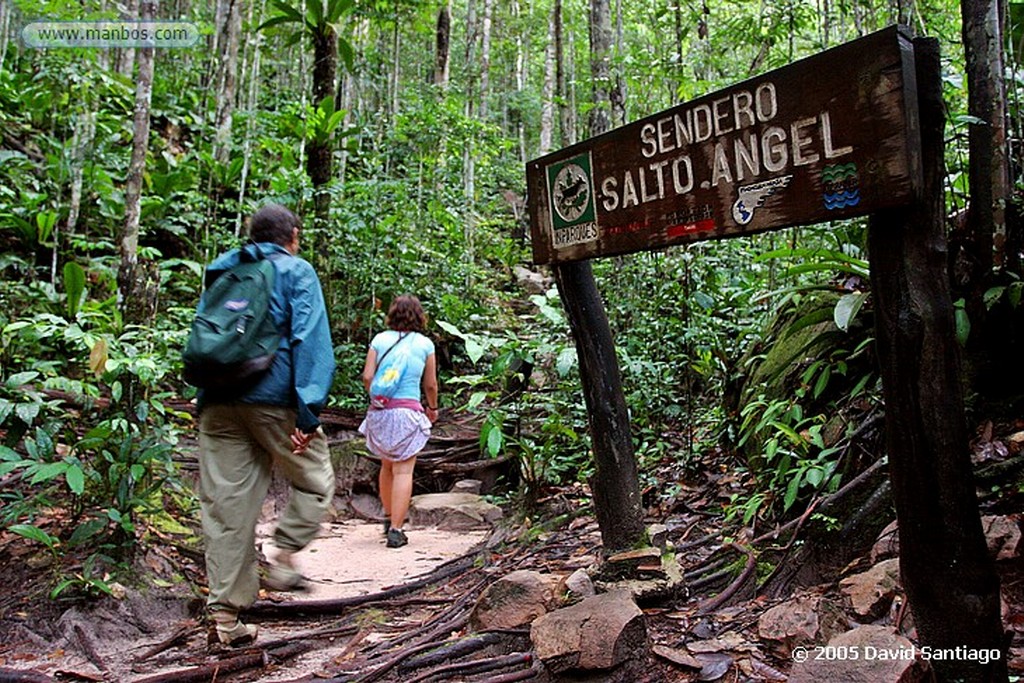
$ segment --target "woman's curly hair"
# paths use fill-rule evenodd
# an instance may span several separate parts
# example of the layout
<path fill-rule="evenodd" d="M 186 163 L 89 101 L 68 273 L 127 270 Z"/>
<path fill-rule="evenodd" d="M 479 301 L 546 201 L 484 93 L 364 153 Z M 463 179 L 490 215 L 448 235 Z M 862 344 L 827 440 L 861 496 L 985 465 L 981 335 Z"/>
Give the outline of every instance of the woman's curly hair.
<path fill-rule="evenodd" d="M 427 317 L 418 298 L 410 294 L 405 294 L 395 298 L 389 308 L 385 322 L 388 328 L 398 331 L 414 331 L 422 333 L 426 328 Z"/>

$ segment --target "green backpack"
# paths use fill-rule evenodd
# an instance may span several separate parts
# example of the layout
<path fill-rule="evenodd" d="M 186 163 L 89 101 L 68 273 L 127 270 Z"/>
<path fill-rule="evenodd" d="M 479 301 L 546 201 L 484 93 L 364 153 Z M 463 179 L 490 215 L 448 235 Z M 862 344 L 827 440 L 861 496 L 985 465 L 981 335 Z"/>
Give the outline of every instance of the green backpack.
<path fill-rule="evenodd" d="M 255 257 L 247 250 L 240 251 L 240 263 L 219 276 L 208 288 L 201 298 L 183 355 L 185 381 L 197 387 L 240 394 L 255 384 L 270 367 L 283 337 L 270 312 L 275 273 L 273 262 L 256 249 Z"/>

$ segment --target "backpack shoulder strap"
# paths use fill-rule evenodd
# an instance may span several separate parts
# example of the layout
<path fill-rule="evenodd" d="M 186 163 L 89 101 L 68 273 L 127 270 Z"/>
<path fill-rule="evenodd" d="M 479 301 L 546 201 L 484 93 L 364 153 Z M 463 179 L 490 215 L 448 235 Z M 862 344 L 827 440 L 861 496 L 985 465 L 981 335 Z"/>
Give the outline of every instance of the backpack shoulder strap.
<path fill-rule="evenodd" d="M 380 369 L 379 368 L 385 357 L 402 341 L 411 333 L 405 332 L 402 333 L 399 333 L 399 338 L 377 359 L 376 368 Z"/>

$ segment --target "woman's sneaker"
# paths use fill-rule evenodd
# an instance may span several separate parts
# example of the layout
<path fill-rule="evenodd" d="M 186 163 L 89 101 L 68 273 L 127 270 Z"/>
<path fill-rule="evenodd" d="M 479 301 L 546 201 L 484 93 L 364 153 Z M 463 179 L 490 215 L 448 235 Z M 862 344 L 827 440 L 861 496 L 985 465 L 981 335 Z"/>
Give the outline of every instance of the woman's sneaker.
<path fill-rule="evenodd" d="M 387 541 L 386 546 L 389 548 L 398 548 L 407 544 L 408 540 L 406 534 L 400 529 L 392 527 L 387 531 Z"/>

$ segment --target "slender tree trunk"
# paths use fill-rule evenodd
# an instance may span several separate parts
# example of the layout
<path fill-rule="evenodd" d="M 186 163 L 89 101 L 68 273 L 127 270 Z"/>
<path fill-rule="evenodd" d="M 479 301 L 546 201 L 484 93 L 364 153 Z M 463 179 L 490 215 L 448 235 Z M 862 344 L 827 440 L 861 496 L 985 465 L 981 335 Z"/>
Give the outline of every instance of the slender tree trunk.
<path fill-rule="evenodd" d="M 595 474 L 590 483 L 594 498 L 596 514 L 606 555 L 633 547 L 643 539 L 644 528 L 636 460 L 631 436 L 628 411 L 621 384 L 621 378 L 610 327 L 589 261 L 558 264 L 555 268 L 556 283 L 575 339 L 595 461 Z M 591 135 L 598 135 L 611 129 L 610 106 L 611 81 L 607 76 L 607 61 L 611 46 L 611 30 L 608 0 L 591 0 L 591 54 L 595 104 L 591 118 Z"/>
<path fill-rule="evenodd" d="M 98 105 L 92 97 L 85 93 L 82 98 L 84 106 L 76 122 L 72 143 L 71 176 L 71 182 L 68 217 L 65 232 L 65 240 L 75 233 L 81 210 L 82 193 L 84 182 L 84 171 L 86 154 L 92 147 L 95 131 Z M 53 238 L 54 246 L 54 255 L 51 276 L 51 281 L 56 283 L 57 250 L 60 244 L 55 230 Z"/>
<path fill-rule="evenodd" d="M 247 38 L 247 43 L 251 44 L 251 72 L 249 76 L 246 106 L 246 132 L 243 147 L 243 163 L 240 180 L 239 199 L 239 209 L 236 219 L 235 236 L 241 236 L 244 215 L 248 176 L 250 171 L 252 152 L 252 140 L 255 133 L 255 128 L 260 76 L 262 32 L 255 32 Z M 258 16 L 261 22 L 264 15 L 266 0 L 261 0 Z M 248 22 L 253 25 L 254 2 L 250 7 Z"/>
<path fill-rule="evenodd" d="M 957 284 L 958 293 L 968 295 L 971 312 L 983 316 L 982 295 L 990 283 L 993 267 L 1002 265 L 1005 255 L 1005 204 L 1009 194 L 1009 180 L 1006 151 L 1006 112 L 1003 67 L 1001 11 L 998 0 L 962 0 L 962 25 L 967 77 L 969 114 L 984 123 L 971 124 L 969 131 L 969 164 L 970 204 L 964 230 L 956 236 L 957 262 L 955 272 L 960 274 Z"/>
<path fill-rule="evenodd" d="M 120 48 L 117 52 L 117 60 L 115 64 L 116 71 L 120 74 L 130 78 L 135 60 L 135 48 Z M 127 21 L 133 21 L 139 19 L 139 0 L 125 0 L 121 14 L 121 19 Z"/>
<path fill-rule="evenodd" d="M 889 469 L 899 528 L 901 572 L 922 645 L 940 649 L 995 650 L 1003 654 L 985 665 L 967 656 L 931 659 L 941 681 L 1007 681 L 1007 673 L 998 581 L 982 530 L 971 465 L 953 313 L 946 273 L 943 112 L 938 40 L 915 40 L 924 178 L 923 199 L 915 206 L 872 215 L 869 232 L 873 295 L 876 302 L 876 338 L 884 391 Z"/>
<path fill-rule="evenodd" d="M 479 116 L 480 120 L 486 120 L 489 112 L 490 71 L 493 4 L 494 0 L 484 0 L 481 37 L 480 89 Z"/>
<path fill-rule="evenodd" d="M 306 168 L 313 186 L 314 216 L 314 228 L 310 245 L 314 254 L 321 255 L 324 235 L 329 223 L 330 205 L 330 194 L 328 186 L 332 177 L 332 157 L 330 140 L 311 140 L 306 145 Z M 312 107 L 318 107 L 326 98 L 333 104 L 335 96 L 335 83 L 337 70 L 338 42 L 336 33 L 332 26 L 323 25 L 316 28 L 312 33 L 314 52 L 313 79 L 312 86 Z"/>
<path fill-rule="evenodd" d="M 451 9 L 450 0 L 446 0 L 439 11 L 436 28 L 436 51 L 434 75 L 434 83 L 442 88 L 447 88 L 450 76 L 450 52 L 451 30 Z"/>
<path fill-rule="evenodd" d="M 401 34 L 400 17 L 396 11 L 394 30 L 392 38 L 392 69 L 389 81 L 391 85 L 390 91 L 391 97 L 390 107 L 391 113 L 391 121 L 395 122 L 399 109 L 400 76 L 401 56 Z"/>
<path fill-rule="evenodd" d="M 464 194 L 466 202 L 464 229 L 465 256 L 469 264 L 475 260 L 474 248 L 476 222 L 475 205 L 475 159 L 472 139 L 468 139 L 463 149 L 463 169 Z M 475 75 L 477 33 L 476 0 L 467 0 L 467 27 L 465 52 L 466 76 L 464 113 L 467 118 L 473 117 L 476 111 L 474 100 L 476 79 Z"/>
<path fill-rule="evenodd" d="M 237 84 L 239 42 L 241 30 L 241 21 L 240 0 L 219 0 L 217 13 L 218 21 L 217 29 L 219 49 L 217 57 L 217 104 L 215 116 L 216 133 L 213 147 L 215 159 L 220 163 L 227 163 L 231 151 L 230 139 L 233 113 L 235 105 Z"/>
<path fill-rule="evenodd" d="M 140 310 L 134 298 L 138 291 L 140 279 L 137 266 L 140 225 L 141 193 L 150 129 L 150 107 L 152 91 L 154 47 L 138 48 L 138 69 L 136 75 L 136 87 L 133 132 L 133 143 L 125 191 L 125 221 L 120 240 L 120 266 L 118 280 L 120 304 L 125 320 L 131 322 L 142 322 L 136 311 Z M 142 20 L 150 20 L 155 16 L 156 0 L 143 0 L 141 7 Z"/>
<path fill-rule="evenodd" d="M 525 54 L 524 45 L 526 28 L 516 31 L 515 46 L 515 87 L 517 96 L 521 95 L 526 88 L 527 80 L 527 68 L 528 62 Z M 522 102 L 522 97 L 517 97 L 516 107 L 504 106 L 505 111 L 511 114 L 515 127 L 517 140 L 519 141 L 520 162 L 524 167 L 528 159 L 526 140 L 526 133 L 522 109 L 518 102 Z M 521 18 L 521 7 L 518 0 L 513 0 L 511 7 L 512 18 L 516 26 L 522 26 Z"/>
<path fill-rule="evenodd" d="M 546 154 L 553 149 L 555 118 L 555 94 L 557 74 L 556 60 L 559 30 L 557 23 L 560 19 L 557 2 L 549 16 L 548 31 L 548 41 L 545 51 L 545 66 L 542 93 L 541 125 L 539 137 L 539 151 L 541 155 Z"/>
<path fill-rule="evenodd" d="M 594 91 L 593 107 L 590 112 L 589 127 L 592 136 L 612 129 L 612 102 L 611 51 L 612 41 L 610 0 L 590 0 L 590 18 L 591 74 Z"/>
<path fill-rule="evenodd" d="M 558 96 L 558 106 L 562 147 L 576 142 L 577 138 L 576 128 L 574 91 L 570 91 L 567 74 L 573 72 L 571 57 L 572 45 L 571 33 L 569 37 L 569 51 L 566 50 L 563 17 L 563 5 L 562 0 L 555 0 L 552 12 L 555 32 L 556 88 Z"/>
<path fill-rule="evenodd" d="M 11 11 L 10 2 L 0 2 L 0 67 L 3 67 L 5 61 L 9 43 L 9 39 L 11 15 Z"/>

